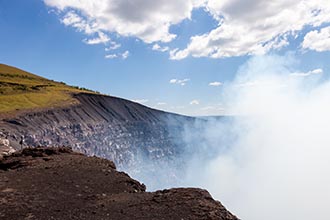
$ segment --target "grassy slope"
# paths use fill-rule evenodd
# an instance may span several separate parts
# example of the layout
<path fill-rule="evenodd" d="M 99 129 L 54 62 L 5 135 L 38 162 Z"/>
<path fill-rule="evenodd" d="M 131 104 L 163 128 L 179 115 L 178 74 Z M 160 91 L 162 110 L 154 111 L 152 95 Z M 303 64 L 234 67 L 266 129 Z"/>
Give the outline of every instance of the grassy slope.
<path fill-rule="evenodd" d="M 0 113 L 17 111 L 20 110 L 26 110 L 40 108 L 46 108 L 55 107 L 73 104 L 78 102 L 72 96 L 72 94 L 82 92 L 80 88 L 68 86 L 63 83 L 55 82 L 24 71 L 16 68 L 1 64 L 0 65 Z M 90 91 L 83 91 L 86 92 L 94 93 Z"/>

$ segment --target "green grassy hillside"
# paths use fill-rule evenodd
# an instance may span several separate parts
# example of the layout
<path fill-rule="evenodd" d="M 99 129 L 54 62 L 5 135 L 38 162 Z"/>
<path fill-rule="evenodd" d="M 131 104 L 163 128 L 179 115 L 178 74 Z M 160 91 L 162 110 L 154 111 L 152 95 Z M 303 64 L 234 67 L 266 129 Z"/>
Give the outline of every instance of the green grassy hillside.
<path fill-rule="evenodd" d="M 0 64 L 0 113 L 8 112 L 12 112 L 20 110 L 26 110 L 40 108 L 46 108 L 63 106 L 77 103 L 78 101 L 72 97 L 72 94 L 82 92 L 83 89 L 85 92 L 94 93 L 94 92 L 76 87 L 69 86 L 63 83 L 52 81 L 24 71 L 13 67 L 2 64 Z"/>

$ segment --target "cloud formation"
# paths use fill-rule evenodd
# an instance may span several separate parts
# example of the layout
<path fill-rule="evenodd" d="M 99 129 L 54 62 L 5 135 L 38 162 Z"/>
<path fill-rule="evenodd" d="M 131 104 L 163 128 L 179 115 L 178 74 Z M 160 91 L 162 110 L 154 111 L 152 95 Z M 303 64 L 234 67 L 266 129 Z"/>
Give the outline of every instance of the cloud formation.
<path fill-rule="evenodd" d="M 109 59 L 113 59 L 118 58 L 118 55 L 116 54 L 109 54 L 104 56 L 106 57 L 104 58 Z"/>
<path fill-rule="evenodd" d="M 169 50 L 170 48 L 167 46 L 163 46 L 163 47 L 158 44 L 154 44 L 152 48 L 152 50 L 163 52 L 165 52 Z"/>
<path fill-rule="evenodd" d="M 125 52 L 121 54 L 122 59 L 127 59 L 128 58 L 130 54 L 128 50 L 125 51 Z"/>
<path fill-rule="evenodd" d="M 190 81 L 190 79 L 186 79 L 188 78 L 184 79 L 172 79 L 168 82 L 171 84 L 177 84 L 183 86 L 185 86 L 188 81 Z"/>
<path fill-rule="evenodd" d="M 222 84 L 221 82 L 214 81 L 216 82 L 213 82 L 209 83 L 209 86 L 213 86 L 216 87 L 223 85 Z"/>
<path fill-rule="evenodd" d="M 200 5 L 204 1 L 192 0 L 160 0 L 156 1 L 150 0 L 123 0 L 119 1 L 113 0 L 96 0 L 90 1 L 68 0 L 43 0 L 49 6 L 54 7 L 66 14 L 64 17 L 69 17 L 71 12 L 65 12 L 69 9 L 79 11 L 84 17 L 83 27 L 78 27 L 70 22 L 66 25 L 70 25 L 77 28 L 89 29 L 90 28 L 95 31 L 110 32 L 117 33 L 122 36 L 133 36 L 138 38 L 147 43 L 158 42 L 170 42 L 177 36 L 169 31 L 170 26 L 181 22 L 182 20 L 190 18 L 192 10 Z M 80 20 L 77 24 L 81 24 Z"/>
<path fill-rule="evenodd" d="M 98 32 L 97 34 L 98 36 L 94 38 L 89 39 L 85 39 L 84 41 L 87 45 L 88 44 L 92 45 L 99 44 L 103 43 L 104 44 L 110 41 L 110 39 L 107 35 L 102 32 Z"/>
<path fill-rule="evenodd" d="M 190 105 L 199 105 L 200 104 L 199 100 L 192 100 L 190 103 Z"/>
<path fill-rule="evenodd" d="M 130 54 L 129 51 L 126 50 L 126 51 L 122 53 L 112 54 L 105 55 L 106 60 L 107 59 L 111 59 L 120 58 L 124 60 L 128 58 Z"/>
<path fill-rule="evenodd" d="M 188 56 L 199 57 L 208 57 L 217 58 L 239 56 L 255 54 L 264 54 L 273 49 L 279 49 L 289 45 L 289 37 L 295 37 L 305 26 L 319 27 L 323 24 L 330 22 L 330 2 L 326 0 L 305 1 L 299 0 L 281 0 L 273 1 L 255 0 L 251 1 L 239 0 L 225 0 L 221 1 L 215 0 L 208 0 L 205 7 L 213 17 L 219 22 L 219 26 L 207 33 L 191 37 L 190 42 L 185 49 L 175 49 L 170 52 L 170 59 L 180 60 Z"/>
<path fill-rule="evenodd" d="M 105 47 L 105 51 L 108 51 L 115 50 L 121 47 L 121 44 L 114 42 L 110 42 L 110 44 L 106 49 Z"/>
<path fill-rule="evenodd" d="M 309 32 L 304 38 L 304 42 L 303 40 L 302 46 L 304 49 L 308 49 L 313 50 L 320 52 L 326 51 L 330 51 L 330 26 L 328 27 L 322 28 L 320 31 L 316 30 Z"/>
<path fill-rule="evenodd" d="M 319 68 L 317 69 L 316 69 L 306 72 L 298 72 L 292 73 L 289 75 L 293 76 L 300 77 L 305 77 L 313 75 L 318 75 L 323 74 L 323 69 Z"/>
<path fill-rule="evenodd" d="M 61 21 L 64 25 L 73 27 L 89 36 L 84 42 L 92 44 L 113 42 L 109 36 L 113 33 L 119 36 L 128 36 L 137 38 L 148 44 L 155 43 L 151 49 L 169 53 L 170 59 L 177 60 L 183 59 L 189 56 L 218 58 L 260 54 L 264 54 L 271 50 L 276 50 L 286 47 L 292 38 L 296 38 L 304 28 L 308 27 L 313 30 L 305 36 L 302 48 L 320 51 L 330 50 L 330 27 L 324 27 L 330 20 L 330 0 L 315 0 L 311 1 L 299 0 L 279 0 L 275 1 L 255 0 L 250 1 L 242 0 L 161 0 L 157 1 L 147 0 L 97 0 L 91 1 L 69 0 L 43 0 L 47 5 L 58 9 L 62 15 Z M 167 43 L 173 41 L 177 36 L 169 30 L 173 25 L 180 24 L 183 20 L 191 18 L 192 10 L 202 8 L 219 24 L 207 33 L 191 36 L 190 41 L 185 48 L 170 48 L 166 46 L 161 46 L 157 43 Z M 318 31 L 322 26 L 322 30 Z"/>

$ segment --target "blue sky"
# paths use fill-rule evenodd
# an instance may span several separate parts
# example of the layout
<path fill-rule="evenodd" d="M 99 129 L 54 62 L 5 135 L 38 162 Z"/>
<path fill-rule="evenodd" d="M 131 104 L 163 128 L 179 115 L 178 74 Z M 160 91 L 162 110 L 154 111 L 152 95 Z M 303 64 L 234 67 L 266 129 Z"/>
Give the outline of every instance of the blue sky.
<path fill-rule="evenodd" d="M 243 0 L 230 1 L 202 0 L 162 0 L 158 1 L 144 0 L 124 0 L 120 1 L 108 0 L 83 1 L 73 0 L 0 0 L 0 62 L 18 67 L 48 78 L 88 88 L 112 95 L 140 102 L 148 106 L 189 115 L 214 115 L 221 114 L 225 111 L 222 101 L 224 87 L 235 79 L 238 69 L 253 56 L 272 54 L 283 56 L 289 53 L 293 55 L 297 61 L 291 68 L 293 73 L 310 73 L 314 70 L 320 69 L 319 73 L 326 75 L 330 69 L 330 3 L 326 0 L 306 1 L 292 0 L 288 1 L 278 0 L 276 5 L 262 0 L 255 0 L 245 5 Z"/>

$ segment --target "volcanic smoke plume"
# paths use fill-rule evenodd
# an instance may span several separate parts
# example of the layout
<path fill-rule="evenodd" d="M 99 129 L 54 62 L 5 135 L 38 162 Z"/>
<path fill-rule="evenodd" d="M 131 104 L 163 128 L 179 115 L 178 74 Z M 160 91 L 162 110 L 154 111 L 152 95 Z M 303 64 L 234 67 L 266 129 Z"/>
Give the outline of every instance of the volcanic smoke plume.
<path fill-rule="evenodd" d="M 185 184 L 207 188 L 215 198 L 221 199 L 227 207 L 241 218 L 247 220 L 325 220 L 329 219 L 330 213 L 328 206 L 330 198 L 330 81 L 323 69 L 317 69 L 306 72 L 297 71 L 295 67 L 300 63 L 290 54 L 283 57 L 277 56 L 266 56 L 253 58 L 240 68 L 238 76 L 232 83 L 225 88 L 224 100 L 229 112 L 236 116 L 225 120 L 210 120 L 207 126 L 186 129 L 186 139 L 190 143 L 195 142 L 196 149 L 204 149 L 205 153 L 213 152 L 207 160 L 198 153 L 191 162 L 187 172 Z M 196 139 L 194 133 L 198 128 L 200 139 Z"/>

